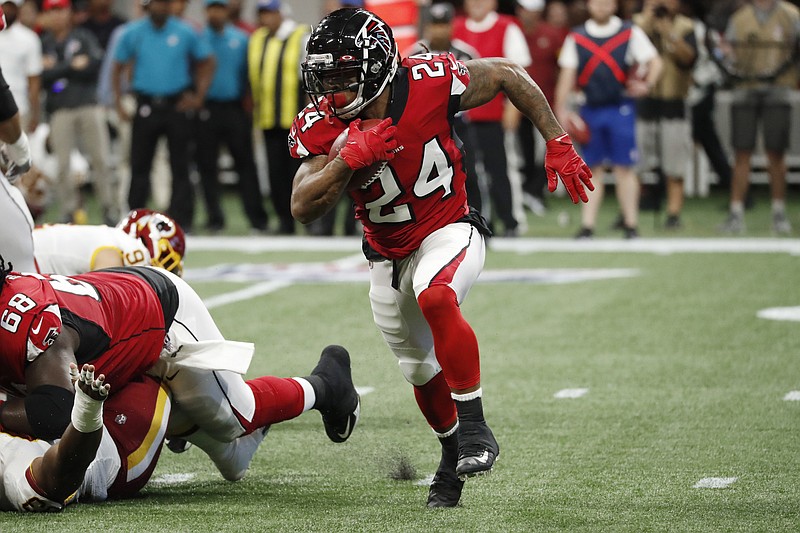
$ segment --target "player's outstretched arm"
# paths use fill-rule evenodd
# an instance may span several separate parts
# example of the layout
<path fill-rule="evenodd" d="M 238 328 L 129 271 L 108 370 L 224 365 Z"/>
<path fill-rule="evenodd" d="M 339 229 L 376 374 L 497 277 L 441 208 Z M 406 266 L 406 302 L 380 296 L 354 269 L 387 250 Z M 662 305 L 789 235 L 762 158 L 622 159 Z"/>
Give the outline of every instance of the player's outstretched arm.
<path fill-rule="evenodd" d="M 48 440 L 52 440 L 60 437 L 69 423 L 73 399 L 73 386 L 69 376 L 65 370 L 70 364 L 75 362 L 74 354 L 79 344 L 78 334 L 71 328 L 64 326 L 61 333 L 47 350 L 28 365 L 25 375 L 27 392 L 26 398 L 9 398 L 2 406 L 0 413 L 0 425 L 10 432 Z"/>
<path fill-rule="evenodd" d="M 548 188 L 552 193 L 556 188 L 559 176 L 574 204 L 579 201 L 588 202 L 588 196 L 585 189 L 594 190 L 591 171 L 575 151 L 570 138 L 558 122 L 539 87 L 521 66 L 510 60 L 503 58 L 485 58 L 465 62 L 470 74 L 470 82 L 461 97 L 460 109 L 468 109 L 485 104 L 501 92 L 505 93 L 514 106 L 522 112 L 538 129 L 546 141 L 545 167 L 548 180 Z"/>
<path fill-rule="evenodd" d="M 470 74 L 470 82 L 461 97 L 460 109 L 464 110 L 480 106 L 488 102 L 502 91 L 516 108 L 531 120 L 547 141 L 565 133 L 556 119 L 540 88 L 519 64 L 504 58 L 483 58 L 465 62 Z"/>
<path fill-rule="evenodd" d="M 75 381 L 75 402 L 71 414 L 71 421 L 61 439 L 42 456 L 31 463 L 30 471 L 38 490 L 49 499 L 58 502 L 64 502 L 80 487 L 89 464 L 94 460 L 102 437 L 102 406 L 109 393 L 110 385 L 104 383 L 104 375 L 94 376 L 94 365 L 84 365 L 79 373 L 77 367 L 73 362 L 70 366 L 70 374 Z"/>

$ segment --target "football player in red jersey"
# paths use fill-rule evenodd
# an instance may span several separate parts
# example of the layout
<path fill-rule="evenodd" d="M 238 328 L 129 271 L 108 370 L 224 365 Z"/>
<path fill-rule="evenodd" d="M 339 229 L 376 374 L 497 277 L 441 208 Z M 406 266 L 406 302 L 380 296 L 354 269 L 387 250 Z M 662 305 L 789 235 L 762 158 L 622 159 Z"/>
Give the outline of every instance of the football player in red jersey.
<path fill-rule="evenodd" d="M 335 206 L 356 169 L 368 167 L 377 161 L 390 162 L 377 178 L 350 193 L 364 228 L 364 249 L 371 266 L 370 298 L 375 322 L 398 359 L 401 370 L 413 387 L 420 410 L 440 439 L 443 453 L 427 499 L 430 507 L 457 505 L 465 478 L 490 471 L 500 450 L 483 416 L 478 344 L 475 334 L 462 315 L 459 307 L 483 267 L 487 229 L 481 216 L 467 205 L 460 141 L 451 131 L 454 113 L 482 105 L 501 92 L 532 121 L 547 141 L 546 165 L 550 191 L 555 191 L 559 175 L 574 202 L 586 201 L 585 187 L 592 189 L 591 174 L 555 118 L 541 91 L 522 68 L 506 59 L 492 58 L 460 62 L 450 54 L 426 54 L 400 59 L 390 28 L 378 17 L 362 8 L 335 11 L 318 24 L 309 39 L 303 71 L 304 87 L 313 102 L 296 117 L 289 139 L 290 152 L 303 161 L 293 183 L 292 212 L 303 223 L 310 223 Z M 328 154 L 335 139 L 346 128 L 349 140 L 336 157 L 328 163 Z M 360 119 L 386 119 L 366 132 L 359 129 Z"/>
<path fill-rule="evenodd" d="M 243 380 L 254 346 L 225 340 L 197 294 L 181 278 L 165 270 L 151 267 L 123 267 L 74 276 L 12 273 L 0 259 L 0 385 L 12 394 L 0 407 L 0 427 L 12 432 L 47 439 L 58 438 L 67 426 L 73 397 L 69 376 L 62 370 L 70 363 L 92 363 L 120 390 L 146 372 L 162 378 L 172 393 L 179 419 L 171 420 L 170 431 L 205 450 L 228 480 L 241 478 L 268 425 L 293 418 L 312 408 L 320 410 L 328 438 L 341 443 L 350 436 L 359 417 L 360 399 L 352 383 L 349 354 L 340 346 L 325 347 L 316 368 L 305 378 L 279 378 L 268 376 Z M 241 442 L 249 454 L 244 462 L 232 460 L 227 442 Z"/>

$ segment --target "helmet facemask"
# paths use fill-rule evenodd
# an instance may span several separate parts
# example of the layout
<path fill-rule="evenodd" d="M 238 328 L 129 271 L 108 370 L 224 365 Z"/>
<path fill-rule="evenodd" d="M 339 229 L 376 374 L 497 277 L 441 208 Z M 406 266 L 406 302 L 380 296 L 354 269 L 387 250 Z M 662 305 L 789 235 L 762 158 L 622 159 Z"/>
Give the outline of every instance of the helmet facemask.
<path fill-rule="evenodd" d="M 348 9 L 335 12 L 322 21 L 309 40 L 307 57 L 302 66 L 304 88 L 318 110 L 325 107 L 335 116 L 342 119 L 350 119 L 355 117 L 381 94 L 396 73 L 398 64 L 398 52 L 389 26 L 369 11 Z"/>

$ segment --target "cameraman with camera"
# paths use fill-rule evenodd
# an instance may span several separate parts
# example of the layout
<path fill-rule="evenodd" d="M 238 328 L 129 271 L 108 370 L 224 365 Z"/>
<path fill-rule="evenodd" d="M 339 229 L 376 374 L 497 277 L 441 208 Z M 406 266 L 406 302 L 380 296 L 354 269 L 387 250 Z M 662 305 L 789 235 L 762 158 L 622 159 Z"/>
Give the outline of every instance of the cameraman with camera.
<path fill-rule="evenodd" d="M 637 102 L 638 123 L 637 128 L 637 141 L 640 152 L 641 171 L 657 169 L 662 173 L 666 182 L 667 208 L 666 229 L 677 229 L 681 227 L 680 216 L 683 204 L 683 181 L 691 155 L 691 131 L 685 101 L 692 83 L 692 68 L 697 57 L 697 46 L 692 19 L 678 13 L 681 0 L 646 0 L 642 12 L 634 16 L 634 23 L 642 28 L 655 46 L 663 63 L 662 75 L 648 95 Z"/>

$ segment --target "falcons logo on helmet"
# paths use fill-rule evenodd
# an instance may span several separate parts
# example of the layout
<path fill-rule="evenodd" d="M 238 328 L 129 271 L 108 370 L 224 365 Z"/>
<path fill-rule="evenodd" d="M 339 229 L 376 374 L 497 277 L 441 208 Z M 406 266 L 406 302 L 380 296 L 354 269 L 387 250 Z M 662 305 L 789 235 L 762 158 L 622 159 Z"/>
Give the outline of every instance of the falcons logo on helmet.
<path fill-rule="evenodd" d="M 390 56 L 392 49 L 392 39 L 387 30 L 385 23 L 381 20 L 372 15 L 370 15 L 356 36 L 355 41 L 356 46 L 369 49 L 373 49 L 377 47 L 381 48 L 385 55 Z"/>

